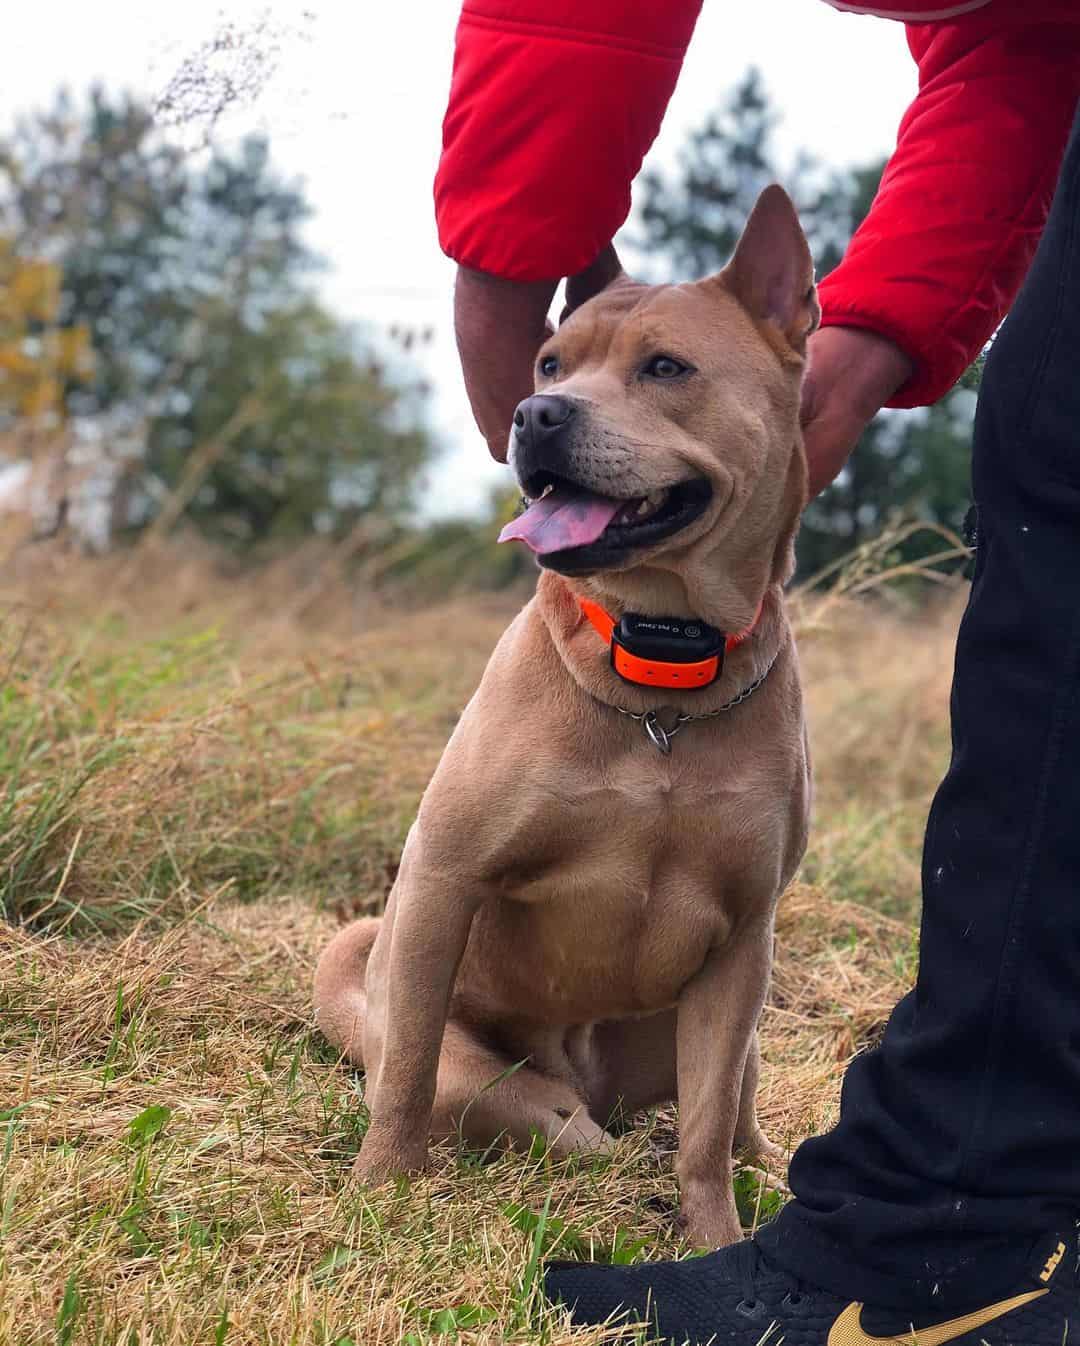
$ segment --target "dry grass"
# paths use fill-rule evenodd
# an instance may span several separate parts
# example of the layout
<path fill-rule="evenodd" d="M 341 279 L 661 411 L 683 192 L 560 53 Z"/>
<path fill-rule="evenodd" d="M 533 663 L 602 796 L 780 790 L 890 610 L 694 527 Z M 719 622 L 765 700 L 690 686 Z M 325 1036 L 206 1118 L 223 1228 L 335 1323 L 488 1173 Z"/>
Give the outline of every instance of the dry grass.
<path fill-rule="evenodd" d="M 362 1194 L 342 1182 L 365 1123 L 357 1084 L 310 1027 L 309 988 L 313 959 L 335 924 L 334 905 L 378 905 L 418 795 L 514 601 L 487 597 L 410 615 L 358 604 L 343 586 L 294 575 L 215 579 L 200 559 L 165 550 L 125 577 L 114 562 L 70 564 L 0 585 L 0 893 L 9 922 L 0 928 L 0 1338 L 7 1343 L 355 1346 L 443 1341 L 598 1344 L 603 1333 L 572 1333 L 535 1298 L 535 1253 L 555 1248 L 615 1259 L 683 1252 L 673 1228 L 672 1119 L 662 1114 L 622 1140 L 612 1160 L 555 1165 L 542 1151 L 490 1160 L 445 1149 L 430 1176 L 390 1191 Z M 946 758 L 945 712 L 956 599 L 919 618 L 856 602 L 805 605 L 800 615 L 818 784 L 817 823 L 803 875 L 781 906 L 778 968 L 764 1026 L 763 1118 L 774 1137 L 790 1142 L 830 1122 L 845 1061 L 872 1040 L 913 974 L 920 829 L 930 790 Z M 748 1173 L 739 1182 L 747 1221 L 775 1199 Z"/>

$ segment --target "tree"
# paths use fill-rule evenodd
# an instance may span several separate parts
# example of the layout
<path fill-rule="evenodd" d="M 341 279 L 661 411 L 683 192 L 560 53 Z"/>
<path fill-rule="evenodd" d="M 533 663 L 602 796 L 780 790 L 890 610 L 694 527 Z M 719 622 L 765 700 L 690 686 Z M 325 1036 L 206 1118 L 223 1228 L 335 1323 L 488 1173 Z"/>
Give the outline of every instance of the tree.
<path fill-rule="evenodd" d="M 194 484 L 188 513 L 208 532 L 236 543 L 319 531 L 340 533 L 368 510 L 391 516 L 403 511 L 415 474 L 431 453 L 425 433 L 398 423 L 402 394 L 386 380 L 377 362 L 357 359 L 354 334 L 309 298 L 300 298 L 248 325 L 239 324 L 227 305 L 207 317 L 202 362 L 190 371 L 188 404 L 152 425 L 146 460 L 156 479 L 172 483 L 183 481 L 185 472 L 204 464 L 206 471 Z"/>
<path fill-rule="evenodd" d="M 658 263 L 666 275 L 695 278 L 717 270 L 728 260 L 759 191 L 770 182 L 783 179 L 795 201 L 821 278 L 837 265 L 852 234 L 869 211 L 884 163 L 829 172 L 803 152 L 787 173 L 778 166 L 773 139 L 776 117 L 757 71 L 751 68 L 724 105 L 689 136 L 674 176 L 653 171 L 644 175 L 640 246 L 647 263 Z M 883 412 L 870 424 L 840 478 L 807 508 L 798 544 L 799 570 L 805 577 L 830 563 L 879 530 L 896 511 L 958 529 L 968 504 L 969 448 L 973 397 L 961 388 L 924 413 Z M 909 556 L 934 545 L 914 537 L 906 545 Z"/>
<path fill-rule="evenodd" d="M 319 307 L 309 288 L 316 261 L 301 237 L 309 209 L 300 190 L 276 177 L 266 141 L 254 136 L 229 153 L 217 148 L 194 160 L 162 136 L 145 106 L 95 89 L 84 106 L 62 93 L 48 111 L 23 119 L 0 148 L 0 223 L 20 257 L 46 257 L 59 273 L 59 321 L 86 330 L 96 358 L 90 380 L 65 379 L 61 400 L 74 416 L 109 423 L 111 441 L 134 444 L 133 518 L 145 522 L 177 498 L 205 530 L 243 544 L 282 533 L 343 529 L 363 510 L 399 508 L 431 445 L 416 420 L 417 389 L 393 384 L 364 351 L 358 335 Z"/>

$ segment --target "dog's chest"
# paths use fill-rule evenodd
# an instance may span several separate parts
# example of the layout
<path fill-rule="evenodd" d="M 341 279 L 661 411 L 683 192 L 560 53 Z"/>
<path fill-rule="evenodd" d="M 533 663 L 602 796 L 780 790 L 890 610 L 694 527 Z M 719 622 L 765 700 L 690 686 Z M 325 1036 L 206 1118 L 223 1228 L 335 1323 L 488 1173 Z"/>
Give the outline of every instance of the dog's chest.
<path fill-rule="evenodd" d="M 589 782 L 531 781 L 521 828 L 507 831 L 495 878 L 502 897 L 479 912 L 470 953 L 478 975 L 500 984 L 509 1003 L 524 995 L 538 1017 L 562 1021 L 652 1011 L 673 1003 L 713 946 L 725 938 L 741 906 L 748 900 L 770 900 L 776 879 L 762 875 L 777 847 L 776 825 L 752 776 L 707 785 L 699 777 L 648 762 Z M 516 951 L 511 964 L 491 956 L 508 948 Z"/>
<path fill-rule="evenodd" d="M 729 921 L 710 890 L 679 873 L 676 865 L 647 874 L 631 866 L 619 867 L 614 860 L 608 866 L 589 866 L 564 882 L 556 875 L 547 901 L 504 899 L 485 905 L 475 919 L 464 978 L 474 986 L 481 979 L 490 989 L 484 1000 L 528 1009 L 527 1017 L 558 1024 L 653 1012 L 674 1003 L 684 985 L 700 968 L 709 948 L 726 934 Z"/>
<path fill-rule="evenodd" d="M 503 892 L 519 901 L 541 900 L 573 890 L 595 892 L 597 888 L 650 893 L 664 877 L 714 889 L 737 848 L 733 843 L 754 833 L 763 845 L 779 816 L 777 791 L 757 766 L 706 772 L 697 761 L 688 767 L 652 750 L 622 757 L 592 773 L 555 772 L 526 782 L 490 859 Z"/>

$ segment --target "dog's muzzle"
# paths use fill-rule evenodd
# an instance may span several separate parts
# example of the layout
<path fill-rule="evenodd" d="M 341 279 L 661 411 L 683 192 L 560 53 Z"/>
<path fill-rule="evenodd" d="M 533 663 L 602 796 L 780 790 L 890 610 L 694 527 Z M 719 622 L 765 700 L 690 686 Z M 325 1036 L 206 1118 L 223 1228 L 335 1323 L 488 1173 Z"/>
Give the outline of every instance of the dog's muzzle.
<path fill-rule="evenodd" d="M 520 402 L 514 414 L 510 448 L 513 466 L 518 479 L 523 485 L 538 472 L 562 473 L 566 466 L 568 439 L 571 428 L 576 428 L 577 408 L 572 400 L 561 395 L 535 394 Z"/>

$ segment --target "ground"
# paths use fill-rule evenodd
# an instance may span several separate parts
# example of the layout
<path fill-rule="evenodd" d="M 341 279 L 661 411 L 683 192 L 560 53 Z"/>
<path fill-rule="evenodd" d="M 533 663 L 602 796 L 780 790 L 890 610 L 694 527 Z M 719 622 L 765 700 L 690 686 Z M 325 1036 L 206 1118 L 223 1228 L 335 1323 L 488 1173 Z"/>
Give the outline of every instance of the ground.
<path fill-rule="evenodd" d="M 607 1160 L 557 1164 L 538 1146 L 531 1155 L 436 1149 L 432 1174 L 388 1190 L 358 1191 L 345 1180 L 365 1125 L 361 1080 L 338 1061 L 311 1023 L 310 984 L 315 957 L 343 915 L 379 908 L 419 794 L 500 630 L 522 597 L 467 597 L 407 614 L 361 600 L 322 566 L 222 578 L 176 546 L 117 561 L 54 560 L 0 580 L 0 971 L 0 1340 L 8 1346 L 193 1346 L 383 1346 L 390 1343 L 600 1343 L 603 1332 L 573 1332 L 536 1297 L 537 1256 L 550 1252 L 618 1260 L 686 1254 L 674 1224 L 673 1115 L 645 1118 Z M 772 1137 L 788 1145 L 830 1123 L 845 1062 L 872 1041 L 914 975 L 920 822 L 947 755 L 946 704 L 958 592 L 918 608 L 886 588 L 863 600 L 849 596 L 796 602 L 818 790 L 812 843 L 800 876 L 781 904 L 774 985 L 763 1025 L 762 1118 Z M 782 1199 L 755 1172 L 741 1172 L 738 1193 L 748 1228 Z"/>

